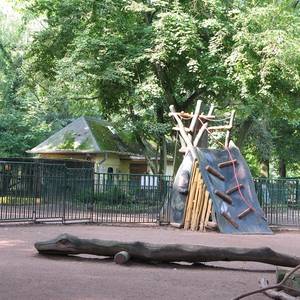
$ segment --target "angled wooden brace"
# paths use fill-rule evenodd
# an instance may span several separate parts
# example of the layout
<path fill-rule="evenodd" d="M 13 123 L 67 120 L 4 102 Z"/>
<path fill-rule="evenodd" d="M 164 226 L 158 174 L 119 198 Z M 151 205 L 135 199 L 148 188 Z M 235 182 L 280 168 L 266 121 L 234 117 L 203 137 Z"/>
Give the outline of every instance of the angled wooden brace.
<path fill-rule="evenodd" d="M 181 119 L 178 116 L 175 110 L 174 104 L 170 106 L 170 111 L 172 111 L 168 114 L 174 117 L 178 124 L 180 134 L 186 144 L 187 148 L 191 153 L 193 157 L 193 159 L 198 160 L 198 155 L 196 150 L 192 143 L 191 139 L 190 138 L 184 128 L 184 126 Z"/>
<path fill-rule="evenodd" d="M 207 128 L 208 126 L 208 122 L 204 124 L 203 124 L 199 131 L 198 132 L 193 142 L 194 147 L 198 147 L 197 146 L 203 134 Z M 213 103 L 210 107 L 210 109 L 207 116 L 211 116 L 213 112 L 214 108 L 214 107 Z"/>

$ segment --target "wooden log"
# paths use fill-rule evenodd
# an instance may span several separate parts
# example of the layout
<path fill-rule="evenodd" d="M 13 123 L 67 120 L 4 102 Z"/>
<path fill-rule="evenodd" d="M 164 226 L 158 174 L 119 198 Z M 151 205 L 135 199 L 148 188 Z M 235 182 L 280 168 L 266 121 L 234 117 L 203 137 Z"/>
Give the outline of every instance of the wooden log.
<path fill-rule="evenodd" d="M 237 163 L 237 159 L 233 159 L 233 160 L 226 161 L 218 164 L 219 169 L 220 168 L 223 168 L 228 166 L 232 166 L 233 164 Z"/>
<path fill-rule="evenodd" d="M 217 177 L 221 180 L 224 181 L 225 179 L 225 177 L 215 169 L 208 165 L 204 168 L 208 171 L 208 172 Z"/>
<path fill-rule="evenodd" d="M 221 213 L 221 214 L 230 224 L 236 228 L 237 228 L 239 227 L 237 223 L 225 212 Z"/>
<path fill-rule="evenodd" d="M 198 163 L 198 161 L 195 161 L 192 168 L 192 175 L 190 180 L 189 191 L 188 197 L 187 197 L 185 205 L 184 216 L 184 229 L 188 229 L 190 228 L 191 218 L 191 214 L 193 206 L 193 202 L 196 191 L 196 186 L 195 182 L 197 181 L 197 176 L 199 176 Z"/>
<path fill-rule="evenodd" d="M 199 203 L 196 212 L 195 225 L 194 230 L 199 230 L 200 226 L 201 214 L 202 214 L 205 198 L 205 192 L 206 188 L 204 183 L 202 179 L 201 188 L 201 192 L 199 196 Z"/>
<path fill-rule="evenodd" d="M 205 224 L 207 212 L 209 204 L 209 193 L 206 188 L 206 185 L 205 187 L 205 193 L 204 197 L 203 206 L 201 213 L 200 220 L 199 230 L 202 231 L 206 230 L 205 229 Z"/>
<path fill-rule="evenodd" d="M 249 213 L 253 212 L 253 209 L 250 207 L 248 208 L 242 212 L 238 215 L 238 218 L 241 219 L 249 214 Z"/>
<path fill-rule="evenodd" d="M 220 191 L 216 190 L 213 192 L 224 201 L 229 204 L 232 205 L 232 201 L 231 197 L 224 193 Z"/>
<path fill-rule="evenodd" d="M 66 234 L 62 234 L 55 238 L 47 241 L 36 242 L 34 246 L 40 254 L 55 255 L 68 255 L 87 254 L 112 257 L 120 251 L 127 251 L 132 259 L 136 259 L 144 261 L 173 262 L 185 261 L 190 262 L 228 261 L 253 261 L 282 266 L 294 267 L 300 264 L 300 257 L 293 256 L 277 252 L 268 247 L 254 248 L 217 247 L 204 246 L 200 245 L 168 244 L 156 244 L 140 242 L 127 242 L 107 240 L 89 239 L 82 239 L 72 235 Z"/>
<path fill-rule="evenodd" d="M 199 177 L 197 192 L 197 196 L 195 200 L 195 204 L 193 208 L 191 226 L 191 230 L 196 231 L 194 230 L 198 230 L 198 219 L 199 213 L 201 206 L 203 191 L 204 185 L 203 180 L 200 173 L 200 179 Z"/>
<path fill-rule="evenodd" d="M 225 148 L 228 148 L 229 146 L 230 138 L 231 130 L 229 130 L 231 129 L 227 130 L 225 138 L 225 145 L 224 143 Z M 234 109 L 231 113 L 229 124 L 229 125 L 232 129 L 233 125 L 233 122 L 235 114 L 235 110 Z"/>
<path fill-rule="evenodd" d="M 117 264 L 125 264 L 130 260 L 130 256 L 128 252 L 126 251 L 121 251 L 117 253 L 114 256 L 114 262 Z"/>
<path fill-rule="evenodd" d="M 209 218 L 212 212 L 212 200 L 209 198 L 207 210 L 204 223 L 204 229 L 206 229 L 209 222 Z M 212 222 L 210 223 L 215 223 L 217 226 L 217 223 L 216 222 Z M 209 193 L 207 192 L 208 193 L 208 197 L 209 197 Z"/>
<path fill-rule="evenodd" d="M 199 118 L 201 121 L 202 122 L 202 126 L 198 132 L 193 142 L 193 144 L 196 148 L 197 147 L 202 137 L 203 133 L 207 130 L 208 124 L 208 122 L 203 124 L 202 120 L 201 120 L 201 116 L 200 114 Z M 214 105 L 212 104 L 210 107 L 210 109 L 206 117 L 211 117 L 214 109 Z"/>
<path fill-rule="evenodd" d="M 187 224 L 186 229 L 190 229 L 192 225 L 193 219 L 193 213 L 197 204 L 197 201 L 199 193 L 199 189 L 200 177 L 201 177 L 200 172 L 196 172 L 195 179 L 193 183 L 192 193 L 191 195 L 190 202 L 191 202 L 189 211 L 189 215 L 187 219 Z"/>
<path fill-rule="evenodd" d="M 199 160 L 198 153 L 193 145 L 191 140 L 184 128 L 184 126 L 181 119 L 179 118 L 177 113 L 176 113 L 174 105 L 170 105 L 170 107 L 169 107 L 171 112 L 170 115 L 172 115 L 175 119 L 177 122 L 180 134 L 184 141 L 194 160 Z"/>
<path fill-rule="evenodd" d="M 229 130 L 232 129 L 232 126 L 226 125 L 222 125 L 218 126 L 214 126 L 208 127 L 208 130 L 211 131 L 225 130 Z"/>
<path fill-rule="evenodd" d="M 229 189 L 225 192 L 228 196 L 229 195 L 238 190 L 244 187 L 244 185 L 242 184 L 240 184 L 236 186 Z"/>

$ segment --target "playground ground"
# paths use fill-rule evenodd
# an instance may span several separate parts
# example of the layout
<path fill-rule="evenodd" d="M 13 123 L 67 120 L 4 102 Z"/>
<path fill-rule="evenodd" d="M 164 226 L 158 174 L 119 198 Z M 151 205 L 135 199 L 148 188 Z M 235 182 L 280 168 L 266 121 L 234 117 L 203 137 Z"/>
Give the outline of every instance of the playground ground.
<path fill-rule="evenodd" d="M 167 227 L 129 227 L 86 225 L 20 225 L 18 226 L 0 226 L 0 299 L 7 300 L 41 300 L 69 300 L 143 299 L 169 299 L 206 300 L 229 299 L 242 293 L 258 288 L 258 279 L 263 276 L 273 282 L 275 267 L 270 265 L 247 262 L 220 262 L 206 263 L 204 267 L 187 264 L 161 264 L 155 265 L 136 263 L 130 263 L 124 266 L 116 265 L 111 259 L 99 258 L 90 256 L 72 257 L 54 257 L 38 255 L 33 246 L 35 241 L 46 240 L 64 232 L 87 238 L 110 239 L 126 241 L 132 241 L 136 240 L 159 243 L 176 243 L 199 244 L 214 246 L 227 246 L 248 247 L 271 246 L 274 250 L 300 256 L 300 232 L 285 232 L 277 233 L 271 236 L 259 236 L 255 235 L 241 236 L 225 235 L 217 233 L 202 233 L 180 230 Z M 269 299 L 264 295 L 256 295 L 246 299 Z"/>

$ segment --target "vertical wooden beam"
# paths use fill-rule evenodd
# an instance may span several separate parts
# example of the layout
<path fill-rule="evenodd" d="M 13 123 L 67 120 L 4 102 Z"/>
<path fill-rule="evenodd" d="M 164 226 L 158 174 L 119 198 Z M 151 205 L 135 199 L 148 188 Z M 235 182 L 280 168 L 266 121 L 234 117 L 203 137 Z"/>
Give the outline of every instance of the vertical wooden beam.
<path fill-rule="evenodd" d="M 208 126 L 208 121 L 205 123 L 204 123 L 198 132 L 193 142 L 193 146 L 196 147 L 197 147 L 203 134 L 206 130 Z M 210 107 L 208 114 L 208 116 L 211 116 L 213 112 L 214 108 L 214 107 L 213 103 Z"/>
<path fill-rule="evenodd" d="M 176 113 L 174 105 L 171 105 L 170 108 L 171 113 L 170 114 L 174 117 L 178 124 L 179 130 L 180 133 L 186 144 L 188 149 L 191 153 L 193 157 L 194 160 L 198 160 L 198 154 L 195 148 L 192 143 L 191 139 L 186 132 L 184 128 L 184 126 L 181 120 Z"/>
<path fill-rule="evenodd" d="M 230 129 L 227 130 L 225 140 L 225 145 L 224 143 L 225 148 L 228 148 L 230 139 L 230 135 L 232 127 L 233 127 L 233 123 L 235 114 L 235 110 L 232 110 L 229 123 Z"/>
<path fill-rule="evenodd" d="M 200 115 L 200 112 L 202 101 L 198 100 L 196 106 L 194 114 L 191 122 L 189 128 L 190 132 L 194 133 L 193 132 L 194 130 L 198 119 L 199 113 Z"/>

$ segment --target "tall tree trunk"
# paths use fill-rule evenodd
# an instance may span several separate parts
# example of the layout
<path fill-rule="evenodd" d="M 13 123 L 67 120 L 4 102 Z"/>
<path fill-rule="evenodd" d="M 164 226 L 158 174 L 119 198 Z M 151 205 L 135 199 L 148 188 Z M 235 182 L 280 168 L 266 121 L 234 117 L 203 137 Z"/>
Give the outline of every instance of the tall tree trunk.
<path fill-rule="evenodd" d="M 284 159 L 280 159 L 279 164 L 279 173 L 280 177 L 281 177 L 285 178 L 286 176 L 287 171 L 286 170 L 286 163 Z"/>
<path fill-rule="evenodd" d="M 261 166 L 260 175 L 263 177 L 269 177 L 269 160 L 265 160 L 261 161 L 261 163 L 260 168 Z"/>
<path fill-rule="evenodd" d="M 252 117 L 250 116 L 245 120 L 243 121 L 239 128 L 238 133 L 237 131 L 237 136 L 236 145 L 241 149 L 242 149 L 244 145 L 250 128 L 252 124 Z"/>

